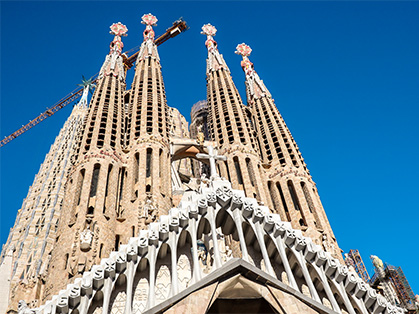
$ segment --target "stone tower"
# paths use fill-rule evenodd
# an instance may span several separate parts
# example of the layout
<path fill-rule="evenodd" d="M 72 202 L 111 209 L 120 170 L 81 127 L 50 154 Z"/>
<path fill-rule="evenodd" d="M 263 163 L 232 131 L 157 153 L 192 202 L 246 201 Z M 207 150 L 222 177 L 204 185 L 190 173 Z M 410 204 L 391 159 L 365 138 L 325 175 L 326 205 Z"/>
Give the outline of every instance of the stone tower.
<path fill-rule="evenodd" d="M 44 280 L 51 256 L 51 251 L 54 245 L 58 222 L 60 217 L 64 196 L 64 185 L 66 176 L 71 164 L 71 159 L 77 148 L 77 141 L 81 133 L 82 125 L 88 110 L 88 104 L 87 99 L 91 81 L 85 81 L 84 90 L 80 101 L 73 109 L 69 117 L 60 131 L 46 156 L 22 206 L 18 212 L 15 224 L 11 230 L 7 241 L 2 250 L 0 264 L 3 265 L 6 253 L 12 252 L 12 264 L 10 286 L 10 295 L 2 295 L 1 298 L 9 299 L 9 308 L 16 310 L 18 300 L 24 299 L 30 301 L 32 306 L 37 305 L 41 294 L 44 288 Z M 10 271 L 0 268 L 2 272 Z"/>
<path fill-rule="evenodd" d="M 298 147 L 267 88 L 254 69 L 253 63 L 248 58 L 252 50 L 245 44 L 239 44 L 235 52 L 243 57 L 241 65 L 245 74 L 245 81 L 248 106 L 252 114 L 260 155 L 264 164 L 269 192 L 274 211 L 280 215 L 282 220 L 291 222 L 292 226 L 297 229 L 301 229 L 306 235 L 316 240 L 317 244 L 322 244 L 325 250 L 330 252 L 342 261 L 341 253 L 321 202 L 315 185 L 300 152 Z"/>
<path fill-rule="evenodd" d="M 45 313 L 96 314 L 103 313 L 119 314 L 160 313 L 221 313 L 233 310 L 284 313 L 403 313 L 388 303 L 354 273 L 332 256 L 329 238 L 334 236 L 328 229 L 317 193 L 299 151 L 268 92 L 248 59 L 250 48 L 241 44 L 236 50 L 245 57 L 242 65 L 245 71 L 249 106 L 244 105 L 233 82 L 228 68 L 214 41 L 215 28 L 207 23 L 202 29 L 207 36 L 208 130 L 212 141 L 205 140 L 202 127 L 195 138 L 188 138 L 187 123 L 177 110 L 167 107 L 159 57 L 152 27 L 158 21 L 152 14 L 142 16 L 146 29 L 138 56 L 131 90 L 126 91 L 121 38 L 128 30 L 120 23 L 111 25 L 111 33 L 115 36 L 98 78 L 98 85 L 94 94 L 67 180 L 62 212 L 49 264 L 45 286 L 38 290 L 43 304 L 34 312 Z M 187 165 L 179 162 L 186 158 L 210 161 L 210 176 L 188 181 Z M 24 302 L 19 303 L 19 314 L 32 312 Z M 5 259 L 5 268 L 12 267 L 9 253 Z M 177 185 L 170 181 L 177 173 Z M 2 274 L 0 280 L 9 280 Z"/>
<path fill-rule="evenodd" d="M 159 55 L 154 41 L 155 35 L 152 26 L 156 25 L 157 18 L 149 13 L 142 17 L 142 23 L 147 25 L 143 34 L 144 38 L 137 59 L 132 87 L 128 94 L 129 100 L 126 134 L 126 148 L 128 152 L 128 165 L 131 170 L 128 176 L 127 184 L 128 188 L 127 196 L 133 208 L 140 208 L 145 204 L 152 204 L 153 212 L 144 212 L 141 216 L 141 226 L 153 221 L 161 214 L 166 213 L 171 206 L 171 180 L 170 171 L 168 111 Z"/>
<path fill-rule="evenodd" d="M 86 118 L 77 156 L 68 178 L 62 216 L 59 228 L 57 232 L 56 244 L 51 257 L 51 266 L 48 271 L 46 287 L 43 297 L 45 298 L 65 285 L 71 278 L 80 274 L 87 270 L 103 256 L 119 245 L 119 234 L 132 228 L 132 223 L 131 219 L 126 220 L 127 215 L 124 211 L 124 183 L 126 176 L 125 161 L 122 150 L 124 143 L 123 133 L 124 127 L 124 109 L 125 73 L 121 54 L 123 46 L 121 39 L 127 32 L 127 27 L 120 23 L 110 26 L 114 39 L 110 45 L 110 51 L 105 60 L 98 76 L 97 87 L 92 97 L 89 112 Z"/>
<path fill-rule="evenodd" d="M 207 80 L 208 126 L 211 139 L 217 143 L 219 152 L 227 157 L 227 162 L 221 164 L 220 171 L 222 176 L 232 182 L 234 188 L 244 190 L 247 197 L 253 197 L 270 206 L 269 200 L 266 196 L 265 180 L 260 157 L 257 151 L 257 145 L 251 123 L 250 112 L 247 107 L 243 105 L 241 98 L 231 76 L 230 71 L 225 62 L 222 55 L 218 52 L 217 44 L 213 37 L 216 33 L 216 28 L 209 24 L 202 26 L 202 33 L 208 37 L 205 43 L 208 50 L 208 54 L 206 70 Z"/>

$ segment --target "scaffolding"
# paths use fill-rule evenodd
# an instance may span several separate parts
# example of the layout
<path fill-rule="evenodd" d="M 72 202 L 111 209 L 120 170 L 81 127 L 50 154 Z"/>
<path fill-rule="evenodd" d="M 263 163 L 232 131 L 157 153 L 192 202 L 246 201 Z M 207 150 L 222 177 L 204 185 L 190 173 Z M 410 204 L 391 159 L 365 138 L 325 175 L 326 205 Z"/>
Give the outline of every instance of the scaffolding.
<path fill-rule="evenodd" d="M 351 266 L 355 269 L 356 272 L 362 280 L 363 279 L 367 284 L 370 280 L 370 277 L 368 273 L 364 263 L 360 255 L 358 250 L 350 250 L 348 254 L 346 255 L 345 262 L 348 267 Z"/>
<path fill-rule="evenodd" d="M 411 288 L 401 268 L 402 267 L 394 267 L 396 266 L 386 264 L 385 270 L 386 274 L 389 278 L 395 288 L 398 295 L 399 299 L 408 310 L 415 310 L 415 297 Z"/>

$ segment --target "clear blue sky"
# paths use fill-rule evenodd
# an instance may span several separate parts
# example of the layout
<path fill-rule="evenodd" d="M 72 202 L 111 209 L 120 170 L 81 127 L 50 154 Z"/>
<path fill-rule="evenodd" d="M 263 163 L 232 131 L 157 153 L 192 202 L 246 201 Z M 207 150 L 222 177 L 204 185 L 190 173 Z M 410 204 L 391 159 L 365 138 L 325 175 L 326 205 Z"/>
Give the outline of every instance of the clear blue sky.
<path fill-rule="evenodd" d="M 141 43 L 144 26 L 140 22 L 141 15 L 151 12 L 159 18 L 156 34 L 160 34 L 182 15 L 191 29 L 159 47 L 168 104 L 181 110 L 188 120 L 191 104 L 206 97 L 205 65 L 206 49 L 200 27 L 210 22 L 218 28 L 216 39 L 239 90 L 244 98 L 244 75 L 240 67 L 240 57 L 234 54 L 236 45 L 245 41 L 253 50 L 250 59 L 274 97 L 277 105 L 299 146 L 318 187 L 321 198 L 340 247 L 346 252 L 350 249 L 359 249 L 371 275 L 373 270 L 368 256 L 374 254 L 390 264 L 402 267 L 415 293 L 419 293 L 418 248 L 418 163 L 419 47 L 419 2 L 314 2 L 237 2 L 52 2 L 11 2 L 1 1 L 1 137 L 7 136 L 75 88 L 83 75 L 89 76 L 98 72 L 106 54 L 112 37 L 108 32 L 111 24 L 119 21 L 127 25 L 129 36 L 123 39 L 127 50 Z M 1 148 L 1 243 L 5 242 L 10 228 L 39 167 L 71 109 L 71 105 Z"/>

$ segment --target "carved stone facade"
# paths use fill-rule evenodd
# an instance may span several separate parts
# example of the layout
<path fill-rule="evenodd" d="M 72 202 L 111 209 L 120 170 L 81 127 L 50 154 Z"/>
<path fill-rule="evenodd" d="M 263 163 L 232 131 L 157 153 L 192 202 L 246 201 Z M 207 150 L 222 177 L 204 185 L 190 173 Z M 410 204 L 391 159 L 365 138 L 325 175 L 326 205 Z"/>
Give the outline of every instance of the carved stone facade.
<path fill-rule="evenodd" d="M 12 270 L 1 270 L 10 272 L 10 295 L 3 293 L 0 297 L 8 301 L 11 308 L 16 309 L 18 305 L 18 301 L 22 299 L 29 301 L 31 307 L 39 305 L 39 298 L 43 291 L 52 250 L 55 243 L 56 233 L 64 199 L 65 181 L 66 175 L 71 166 L 71 159 L 76 150 L 82 127 L 88 108 L 87 102 L 89 86 L 86 85 L 80 102 L 73 109 L 69 117 L 60 131 L 44 160 L 22 205 L 17 214 L 15 225 L 11 230 L 7 242 L 3 246 L 0 261 L 1 268 L 8 253 L 12 255 Z"/>
<path fill-rule="evenodd" d="M 242 44 L 236 49 L 244 58 L 242 65 L 246 75 L 247 106 L 243 102 L 214 39 L 216 28 L 209 24 L 203 26 L 203 32 L 207 37 L 207 103 L 199 103 L 193 107 L 191 136 L 186 120 L 178 110 L 167 106 L 158 50 L 153 37 L 157 18 L 147 13 L 142 19 L 145 25 L 144 38 L 138 54 L 131 88 L 127 91 L 122 51 L 122 38 L 128 30 L 121 22 L 110 26 L 114 38 L 102 67 L 78 143 L 78 149 L 72 155 L 72 165 L 65 178 L 65 192 L 59 194 L 63 203 L 57 231 L 49 241 L 51 256 L 41 259 L 42 287 L 36 295 L 24 292 L 23 297 L 29 305 L 21 303 L 21 314 L 35 307 L 38 314 L 61 313 L 83 314 L 100 313 L 127 314 L 149 312 L 221 312 L 230 306 L 269 309 L 275 313 L 398 313 L 398 309 L 391 306 L 341 263 L 341 254 L 314 184 L 298 148 L 266 87 L 249 62 L 250 47 Z M 31 262 L 19 262 L 20 242 L 14 242 L 15 232 L 25 233 L 27 228 L 35 231 L 39 223 L 31 222 L 27 225 L 19 223 L 22 215 L 30 215 L 25 211 L 18 213 L 17 224 L 9 238 L 6 249 L 15 243 L 15 267 L 22 271 Z M 17 311 L 17 298 L 12 294 L 14 302 L 9 309 Z M 238 297 L 243 299 L 242 304 L 234 304 Z M 26 201 L 35 202 L 32 195 Z"/>
<path fill-rule="evenodd" d="M 201 191 L 185 194 L 179 206 L 170 210 L 168 215 L 160 216 L 159 221 L 148 225 L 148 229 L 140 231 L 139 237 L 131 237 L 126 244 L 96 265 L 35 311 L 42 314 L 59 313 L 76 313 L 80 314 L 95 313 L 188 313 L 225 312 L 226 306 L 238 299 L 250 306 L 263 306 L 269 308 L 271 313 L 400 313 L 404 313 L 401 309 L 393 306 L 360 278 L 310 239 L 303 236 L 300 230 L 293 229 L 290 223 L 282 220 L 279 215 L 270 213 L 267 207 L 258 205 L 257 199 L 246 198 L 242 190 L 232 190 L 230 182 L 220 179 L 211 180 L 209 187 L 203 187 Z M 234 258 L 223 255 L 223 242 L 220 237 L 231 235 L 240 242 L 241 258 Z M 210 257 L 206 259 L 206 267 L 202 267 L 201 257 L 199 253 L 202 242 Z"/>

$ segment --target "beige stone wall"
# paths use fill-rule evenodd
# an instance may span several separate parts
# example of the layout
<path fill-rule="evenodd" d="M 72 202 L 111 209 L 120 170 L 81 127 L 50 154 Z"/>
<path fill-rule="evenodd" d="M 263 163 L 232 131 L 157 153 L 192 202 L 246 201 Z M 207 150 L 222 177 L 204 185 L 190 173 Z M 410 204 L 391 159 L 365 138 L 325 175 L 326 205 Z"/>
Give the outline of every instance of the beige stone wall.
<path fill-rule="evenodd" d="M 10 233 L 8 240 L 3 248 L 2 259 L 8 250 L 13 251 L 10 287 L 10 308 L 16 310 L 18 300 L 24 299 L 33 306 L 39 305 L 38 300 L 42 292 L 45 278 L 50 259 L 50 254 L 55 243 L 56 229 L 61 214 L 66 176 L 71 164 L 70 160 L 77 147 L 77 142 L 87 110 L 83 104 L 75 106 L 49 151 L 25 199 L 21 208 L 18 212 L 15 224 Z"/>

